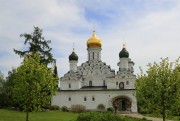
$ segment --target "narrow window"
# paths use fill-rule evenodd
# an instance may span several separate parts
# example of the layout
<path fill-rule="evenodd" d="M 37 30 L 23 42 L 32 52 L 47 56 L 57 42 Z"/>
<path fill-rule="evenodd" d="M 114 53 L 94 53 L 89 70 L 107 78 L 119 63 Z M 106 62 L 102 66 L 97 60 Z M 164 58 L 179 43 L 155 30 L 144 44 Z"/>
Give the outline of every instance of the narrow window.
<path fill-rule="evenodd" d="M 93 60 L 94 58 L 94 51 L 93 53 Z"/>
<path fill-rule="evenodd" d="M 71 88 L 71 84 L 69 82 L 69 88 Z"/>
<path fill-rule="evenodd" d="M 103 82 L 103 86 L 105 86 L 105 79 Z"/>
<path fill-rule="evenodd" d="M 126 85 L 129 85 L 129 81 L 126 81 Z"/>
<path fill-rule="evenodd" d="M 92 101 L 95 101 L 95 97 L 92 97 Z"/>
<path fill-rule="evenodd" d="M 92 81 L 89 81 L 89 86 L 92 86 Z"/>
<path fill-rule="evenodd" d="M 118 85 L 118 82 L 116 82 L 116 85 Z"/>
<path fill-rule="evenodd" d="M 87 99 L 88 98 L 84 97 L 84 101 L 87 101 Z"/>
<path fill-rule="evenodd" d="M 71 97 L 69 97 L 69 101 L 71 101 Z"/>

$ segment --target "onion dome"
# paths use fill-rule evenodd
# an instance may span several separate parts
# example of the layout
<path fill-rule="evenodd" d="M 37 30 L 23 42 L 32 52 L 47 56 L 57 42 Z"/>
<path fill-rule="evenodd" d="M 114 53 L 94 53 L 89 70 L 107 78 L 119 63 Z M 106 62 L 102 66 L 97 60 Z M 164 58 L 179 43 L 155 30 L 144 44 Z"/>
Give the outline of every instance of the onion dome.
<path fill-rule="evenodd" d="M 129 57 L 129 53 L 126 49 L 125 44 L 123 44 L 123 49 L 120 51 L 119 56 L 121 58 L 128 58 Z"/>
<path fill-rule="evenodd" d="M 93 33 L 92 37 L 89 38 L 87 42 L 87 47 L 90 48 L 101 48 L 102 44 L 101 40 L 97 37 L 95 31 L 93 31 Z"/>
<path fill-rule="evenodd" d="M 77 54 L 74 52 L 74 48 L 73 51 L 69 57 L 70 62 L 72 60 L 78 61 L 78 57 Z"/>

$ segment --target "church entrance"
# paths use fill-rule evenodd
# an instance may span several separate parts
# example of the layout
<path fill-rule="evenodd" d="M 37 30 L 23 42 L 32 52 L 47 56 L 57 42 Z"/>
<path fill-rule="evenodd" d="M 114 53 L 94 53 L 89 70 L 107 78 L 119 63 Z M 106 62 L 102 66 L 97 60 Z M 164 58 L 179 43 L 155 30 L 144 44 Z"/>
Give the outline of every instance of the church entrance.
<path fill-rule="evenodd" d="M 131 102 L 128 98 L 124 97 L 118 97 L 114 99 L 113 104 L 114 110 L 116 108 L 119 113 L 130 113 L 131 111 Z"/>

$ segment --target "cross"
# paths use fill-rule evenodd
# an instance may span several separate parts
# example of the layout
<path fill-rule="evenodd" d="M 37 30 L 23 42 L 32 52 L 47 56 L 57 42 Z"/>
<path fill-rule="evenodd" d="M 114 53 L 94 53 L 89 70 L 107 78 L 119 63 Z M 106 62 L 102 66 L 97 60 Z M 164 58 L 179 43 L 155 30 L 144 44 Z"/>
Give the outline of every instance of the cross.
<path fill-rule="evenodd" d="M 74 51 L 74 41 L 73 43 L 73 53 Z"/>

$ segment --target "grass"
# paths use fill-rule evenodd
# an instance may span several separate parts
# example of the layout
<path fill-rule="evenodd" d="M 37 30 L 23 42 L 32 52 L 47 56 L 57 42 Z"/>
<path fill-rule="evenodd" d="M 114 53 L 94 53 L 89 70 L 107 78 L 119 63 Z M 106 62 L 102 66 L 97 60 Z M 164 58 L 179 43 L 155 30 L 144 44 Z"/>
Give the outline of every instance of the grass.
<path fill-rule="evenodd" d="M 170 116 L 165 119 L 167 119 L 175 121 L 180 121 L 180 116 Z M 155 117 L 162 118 L 162 115 L 158 114 L 142 114 L 145 116 Z"/>
<path fill-rule="evenodd" d="M 79 114 L 67 112 L 57 111 L 50 111 L 46 112 L 31 112 L 29 115 L 29 121 L 71 121 L 69 120 L 76 119 L 78 115 Z M 4 109 L 0 109 L 0 121 L 25 121 L 25 119 L 26 113 L 24 112 L 9 110 Z"/>
<path fill-rule="evenodd" d="M 74 119 L 76 119 L 79 114 L 77 113 L 66 112 L 58 111 L 49 111 L 47 112 L 30 112 L 29 115 L 29 121 L 70 121 Z M 24 112 L 12 110 L 4 109 L 0 109 L 0 121 L 25 121 L 26 113 Z M 139 119 L 131 118 L 124 116 L 123 120 L 124 119 L 126 119 L 128 121 L 134 121 Z M 174 117 L 173 119 L 177 120 L 178 119 L 180 118 L 180 117 Z M 155 115 L 154 117 L 156 117 Z"/>

